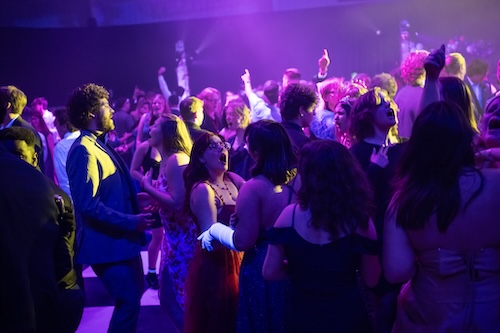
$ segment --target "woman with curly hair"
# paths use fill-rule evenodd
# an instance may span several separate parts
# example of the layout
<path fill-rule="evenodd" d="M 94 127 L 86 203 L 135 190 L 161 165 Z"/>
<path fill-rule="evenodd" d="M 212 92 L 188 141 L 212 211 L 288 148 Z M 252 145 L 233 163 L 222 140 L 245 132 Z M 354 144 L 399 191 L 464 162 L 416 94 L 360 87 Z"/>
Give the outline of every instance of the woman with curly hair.
<path fill-rule="evenodd" d="M 365 285 L 372 287 L 377 283 L 380 273 L 380 267 L 377 256 L 375 227 L 370 217 L 371 205 L 371 195 L 366 177 L 355 159 L 344 146 L 336 142 L 324 140 L 318 140 L 308 144 L 301 150 L 299 169 L 302 185 L 298 194 L 298 204 L 287 205 L 275 223 L 263 269 L 264 278 L 274 280 L 289 277 L 292 287 L 290 304 L 291 308 L 286 332 L 370 332 L 370 324 L 367 311 L 358 283 L 358 272 Z"/>

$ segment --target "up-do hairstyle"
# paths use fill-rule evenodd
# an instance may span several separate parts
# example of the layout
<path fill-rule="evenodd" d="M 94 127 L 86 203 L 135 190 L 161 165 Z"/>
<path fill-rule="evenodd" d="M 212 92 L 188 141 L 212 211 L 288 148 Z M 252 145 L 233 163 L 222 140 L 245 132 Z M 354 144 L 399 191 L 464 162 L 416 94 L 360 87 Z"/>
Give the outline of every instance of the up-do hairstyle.
<path fill-rule="evenodd" d="M 363 141 L 366 138 L 373 136 L 375 134 L 373 125 L 374 117 L 374 113 L 382 102 L 386 94 L 384 91 L 377 87 L 375 87 L 359 97 L 355 103 L 351 111 L 351 118 L 349 131 L 353 139 L 357 142 Z"/>
<path fill-rule="evenodd" d="M 445 232 L 459 211 L 462 200 L 460 193 L 459 178 L 468 169 L 481 174 L 478 170 L 474 168 L 474 159 L 473 142 L 474 132 L 468 119 L 456 104 L 450 102 L 443 101 L 430 104 L 418 115 L 413 126 L 412 135 L 402 155 L 396 170 L 394 181 L 395 194 L 391 208 L 397 210 L 396 220 L 397 224 L 405 229 L 414 230 L 422 229 L 433 215 L 436 215 L 437 225 L 440 232 Z M 481 186 L 465 204 L 464 209 L 479 193 L 482 189 L 482 180 Z"/>
<path fill-rule="evenodd" d="M 282 119 L 286 121 L 290 121 L 295 119 L 300 116 L 300 108 L 307 110 L 318 103 L 318 98 L 316 92 L 307 86 L 299 83 L 295 83 L 287 86 L 281 94 L 279 105 L 281 113 Z"/>
<path fill-rule="evenodd" d="M 311 224 L 315 227 L 329 232 L 333 239 L 337 238 L 340 232 L 347 234 L 354 233 L 358 227 L 367 228 L 370 215 L 373 213 L 372 198 L 369 182 L 359 164 L 346 147 L 337 142 L 329 140 L 315 140 L 305 145 L 300 152 L 299 167 L 298 171 L 301 178 L 301 187 L 298 193 L 298 201 L 302 209 L 309 209 L 311 213 Z"/>
<path fill-rule="evenodd" d="M 293 150 L 291 142 L 287 132 L 281 124 L 271 120 L 260 120 L 260 121 L 250 124 L 245 131 L 244 138 L 248 145 L 248 149 L 252 152 L 256 152 L 258 157 L 256 163 L 251 172 L 253 177 L 263 175 L 275 185 L 280 185 L 286 183 L 296 175 L 297 158 Z"/>
<path fill-rule="evenodd" d="M 86 84 L 79 87 L 70 95 L 67 105 L 68 113 L 70 121 L 77 129 L 84 129 L 88 127 L 92 118 L 93 118 L 100 108 L 100 99 L 109 99 L 109 93 L 104 87 L 91 83 L 90 84 Z"/>

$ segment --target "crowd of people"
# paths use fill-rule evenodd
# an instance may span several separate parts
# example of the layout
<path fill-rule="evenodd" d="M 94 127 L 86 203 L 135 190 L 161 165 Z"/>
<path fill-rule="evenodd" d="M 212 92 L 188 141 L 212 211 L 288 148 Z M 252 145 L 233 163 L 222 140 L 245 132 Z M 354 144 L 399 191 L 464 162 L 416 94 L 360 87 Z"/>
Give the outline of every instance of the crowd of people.
<path fill-rule="evenodd" d="M 241 76 L 241 91 L 222 93 L 210 86 L 195 96 L 184 96 L 185 88 L 168 89 L 161 68 L 158 73 L 161 93 L 145 92 L 136 87 L 132 97 L 111 98 L 106 88 L 92 83 L 75 88 L 65 107 L 49 112 L 46 98 L 35 98 L 27 108 L 28 97 L 16 86 L 0 86 L 0 187 L 1 263 L 11 271 L 1 279 L 0 332 L 75 332 L 81 320 L 85 297 L 81 267 L 90 265 L 116 303 L 107 332 L 136 332 L 144 284 L 158 291 L 160 302 L 179 332 L 375 332 L 500 332 L 500 233 L 494 232 L 500 209 L 495 196 L 500 185 L 500 93 L 485 79 L 489 68 L 483 60 L 473 59 L 468 66 L 460 53 L 447 54 L 443 46 L 432 51 L 412 51 L 396 74 L 358 75 L 350 79 L 328 76 L 330 60 L 326 49 L 318 62 L 318 75 L 304 81 L 298 68 L 287 68 L 280 83 L 271 79 L 255 89 L 248 69 Z M 148 246 L 147 273 L 144 277 L 140 250 Z M 500 60 L 496 74 L 500 84 Z M 160 272 L 155 268 L 160 255 Z"/>

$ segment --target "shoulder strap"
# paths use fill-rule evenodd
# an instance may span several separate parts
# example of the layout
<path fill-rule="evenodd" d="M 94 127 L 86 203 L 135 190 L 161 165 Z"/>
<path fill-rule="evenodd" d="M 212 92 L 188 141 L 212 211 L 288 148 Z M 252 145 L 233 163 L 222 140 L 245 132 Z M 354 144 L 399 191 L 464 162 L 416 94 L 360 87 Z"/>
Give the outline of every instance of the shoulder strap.
<path fill-rule="evenodd" d="M 296 179 L 296 175 L 293 179 L 291 184 L 287 184 L 286 186 L 288 187 L 290 191 L 288 199 L 288 204 L 291 204 L 291 202 L 294 192 L 295 194 L 294 186 Z"/>
<path fill-rule="evenodd" d="M 298 204 L 296 203 L 294 206 L 293 210 L 292 221 L 292 227 L 294 227 L 294 223 L 295 217 L 296 208 Z"/>

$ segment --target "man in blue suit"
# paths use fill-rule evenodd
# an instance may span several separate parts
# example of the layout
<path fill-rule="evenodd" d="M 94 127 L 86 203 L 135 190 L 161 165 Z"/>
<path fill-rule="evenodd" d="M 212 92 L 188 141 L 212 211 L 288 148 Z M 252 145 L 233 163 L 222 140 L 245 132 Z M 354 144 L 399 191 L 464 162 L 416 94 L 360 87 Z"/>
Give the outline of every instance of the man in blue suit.
<path fill-rule="evenodd" d="M 140 308 L 140 301 L 144 286 L 144 280 L 140 252 L 141 246 L 145 244 L 144 230 L 151 226 L 153 219 L 150 214 L 140 214 L 134 185 L 126 165 L 110 146 L 106 144 L 105 134 L 114 129 L 113 116 L 114 111 L 109 104 L 109 94 L 103 87 L 93 84 L 86 84 L 76 89 L 69 98 L 68 107 L 70 122 L 81 131 L 80 137 L 76 139 L 68 155 L 67 169 L 71 192 L 73 197 L 77 226 L 77 249 L 76 259 L 77 263 L 90 265 L 114 299 L 115 305 L 108 332 L 135 332 Z"/>

